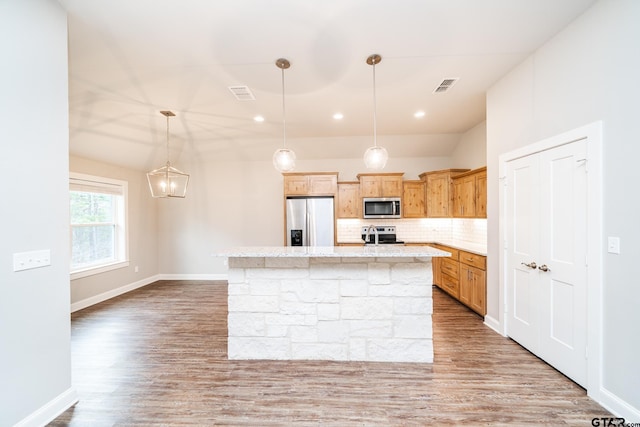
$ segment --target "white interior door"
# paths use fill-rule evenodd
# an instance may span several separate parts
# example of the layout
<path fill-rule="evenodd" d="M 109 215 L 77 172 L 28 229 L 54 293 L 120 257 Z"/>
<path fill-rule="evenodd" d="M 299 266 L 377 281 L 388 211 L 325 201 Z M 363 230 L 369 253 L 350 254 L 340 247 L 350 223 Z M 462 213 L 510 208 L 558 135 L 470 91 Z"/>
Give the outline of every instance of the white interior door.
<path fill-rule="evenodd" d="M 540 325 L 539 320 L 537 284 L 538 277 L 536 260 L 539 252 L 539 215 L 533 213 L 537 212 L 540 189 L 538 180 L 539 170 L 539 156 L 532 155 L 509 162 L 507 166 L 507 245 L 509 249 L 507 257 L 508 279 L 510 283 L 507 288 L 508 314 L 508 335 L 536 354 L 539 346 L 539 335 Z"/>
<path fill-rule="evenodd" d="M 507 334 L 582 386 L 586 386 L 587 373 L 586 354 L 587 313 L 586 280 L 587 271 L 586 260 L 587 251 L 586 230 L 587 202 L 586 158 L 586 141 L 582 140 L 511 161 L 507 166 L 506 216 L 507 226 L 507 267 L 508 271 L 507 296 Z"/>
<path fill-rule="evenodd" d="M 586 355 L 587 317 L 586 266 L 587 244 L 586 238 L 587 196 L 586 167 L 586 141 L 582 140 L 540 153 L 540 239 L 539 272 L 541 300 L 541 327 L 539 356 L 578 383 L 586 387 L 587 368 Z"/>

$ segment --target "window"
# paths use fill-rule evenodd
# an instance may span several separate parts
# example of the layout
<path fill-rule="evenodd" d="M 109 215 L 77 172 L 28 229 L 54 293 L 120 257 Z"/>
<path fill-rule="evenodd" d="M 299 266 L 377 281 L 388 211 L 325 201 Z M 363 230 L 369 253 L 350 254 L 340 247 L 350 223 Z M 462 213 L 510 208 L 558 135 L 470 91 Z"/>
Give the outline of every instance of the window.
<path fill-rule="evenodd" d="M 126 207 L 127 199 L 127 182 L 82 174 L 70 173 L 70 220 L 71 246 L 70 250 L 71 260 L 71 280 L 114 269 L 128 266 L 128 248 Z"/>

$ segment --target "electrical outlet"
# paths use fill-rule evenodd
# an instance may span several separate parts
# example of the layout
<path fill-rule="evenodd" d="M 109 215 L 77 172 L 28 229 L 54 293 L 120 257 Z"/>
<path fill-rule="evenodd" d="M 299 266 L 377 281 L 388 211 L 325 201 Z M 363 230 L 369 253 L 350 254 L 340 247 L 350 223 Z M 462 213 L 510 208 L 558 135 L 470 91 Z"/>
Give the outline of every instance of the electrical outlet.
<path fill-rule="evenodd" d="M 139 272 L 139 266 L 135 266 L 134 268 L 134 272 L 137 273 Z"/>
<path fill-rule="evenodd" d="M 609 236 L 608 239 L 608 252 L 614 254 L 620 254 L 620 238 L 618 237 Z"/>
<path fill-rule="evenodd" d="M 43 267 L 51 265 L 50 250 L 37 250 L 39 251 L 34 251 L 18 253 L 13 253 L 13 258 L 14 272 L 37 268 Z"/>

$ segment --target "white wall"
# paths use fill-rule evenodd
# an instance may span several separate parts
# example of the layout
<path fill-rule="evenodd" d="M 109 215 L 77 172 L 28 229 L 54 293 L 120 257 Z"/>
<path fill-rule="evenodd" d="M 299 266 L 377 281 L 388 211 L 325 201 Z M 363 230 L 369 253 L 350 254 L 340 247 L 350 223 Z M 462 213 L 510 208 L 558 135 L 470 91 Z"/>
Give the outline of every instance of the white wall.
<path fill-rule="evenodd" d="M 496 84 L 487 94 L 488 222 L 488 249 L 490 254 L 498 254 L 498 155 L 598 120 L 603 120 L 604 140 L 604 235 L 621 237 L 621 255 L 611 255 L 602 248 L 604 263 L 604 306 L 603 385 L 607 404 L 619 411 L 635 415 L 640 414 L 640 365 L 637 358 L 640 353 L 640 336 L 636 329 L 640 322 L 640 290 L 637 279 L 637 261 L 640 257 L 640 228 L 638 224 L 638 196 L 633 186 L 640 181 L 640 147 L 637 124 L 640 87 L 637 81 L 640 73 L 640 2 L 633 0 L 601 0 L 584 14 Z M 490 256 L 488 268 L 488 315 L 498 318 L 498 258 Z"/>
<path fill-rule="evenodd" d="M 486 156 L 487 128 L 486 121 L 483 121 L 463 134 L 458 143 L 451 156 L 451 168 L 467 168 L 474 169 L 485 166 L 487 160 Z"/>
<path fill-rule="evenodd" d="M 128 267 L 117 269 L 71 281 L 71 304 L 85 306 L 84 302 L 90 302 L 99 294 L 109 294 L 121 288 L 152 281 L 159 272 L 158 267 L 157 209 L 159 200 L 151 198 L 145 172 L 125 168 L 79 157 L 69 156 L 69 168 L 71 172 L 81 173 L 122 180 L 128 182 L 128 203 L 129 257 L 130 263 Z M 134 271 L 138 266 L 138 272 Z"/>
<path fill-rule="evenodd" d="M 0 120 L 2 132 L 0 167 L 3 175 L 2 206 L 0 213 L 3 230 L 0 240 L 0 426 L 11 426 L 40 411 L 48 404 L 59 409 L 76 399 L 71 387 L 69 284 L 68 137 L 67 35 L 66 14 L 56 0 L 5 0 L 0 3 L 0 51 L 3 55 L 0 70 Z M 51 266 L 13 273 L 12 253 L 49 248 L 51 255 Z M 37 416 L 31 421 L 38 424 Z"/>

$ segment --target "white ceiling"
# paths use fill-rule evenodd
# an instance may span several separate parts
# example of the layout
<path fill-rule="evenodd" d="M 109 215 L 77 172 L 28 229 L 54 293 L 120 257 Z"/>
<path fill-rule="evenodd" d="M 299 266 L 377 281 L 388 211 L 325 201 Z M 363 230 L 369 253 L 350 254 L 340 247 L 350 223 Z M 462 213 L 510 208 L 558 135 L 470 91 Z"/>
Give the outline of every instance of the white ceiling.
<path fill-rule="evenodd" d="M 285 73 L 287 142 L 300 158 L 358 158 L 373 139 L 373 94 L 372 67 L 364 61 L 373 52 L 384 58 L 376 68 L 378 138 L 392 157 L 449 155 L 459 135 L 485 119 L 485 92 L 491 85 L 590 6 L 595 0 L 128 0 L 59 0 L 69 13 L 70 153 L 139 169 L 153 168 L 165 159 L 166 119 L 158 111 L 168 109 L 178 114 L 170 120 L 171 158 L 178 165 L 188 157 L 217 156 L 224 159 L 267 160 L 282 143 L 282 116 L 281 73 L 274 61 L 282 56 L 292 63 Z M 227 87 L 247 84 L 256 96 L 256 101 L 237 101 Z M 442 78 L 460 78 L 448 93 L 432 94 Z M 335 111 L 345 114 L 342 122 L 331 119 Z M 412 113 L 424 110 L 427 116 L 417 120 Z M 258 124 L 252 118 L 260 113 L 266 121 Z"/>

